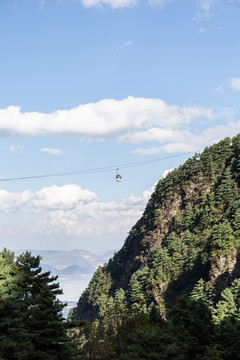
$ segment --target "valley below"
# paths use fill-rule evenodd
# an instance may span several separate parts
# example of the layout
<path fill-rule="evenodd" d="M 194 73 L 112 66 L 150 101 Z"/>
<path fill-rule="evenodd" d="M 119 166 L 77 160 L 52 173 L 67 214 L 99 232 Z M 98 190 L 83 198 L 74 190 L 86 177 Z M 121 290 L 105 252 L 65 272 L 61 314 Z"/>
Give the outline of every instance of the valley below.
<path fill-rule="evenodd" d="M 115 250 L 111 250 L 100 253 L 95 253 L 85 250 L 80 249 L 66 250 L 33 250 L 29 250 L 33 256 L 41 256 L 41 263 L 42 271 L 45 272 L 50 271 L 52 276 L 58 276 L 57 283 L 58 281 L 63 292 L 63 294 L 58 296 L 60 300 L 68 303 L 70 307 L 74 307 L 81 294 L 88 285 L 94 273 L 98 267 L 108 261 L 113 254 Z M 14 250 L 16 257 L 27 250 Z"/>

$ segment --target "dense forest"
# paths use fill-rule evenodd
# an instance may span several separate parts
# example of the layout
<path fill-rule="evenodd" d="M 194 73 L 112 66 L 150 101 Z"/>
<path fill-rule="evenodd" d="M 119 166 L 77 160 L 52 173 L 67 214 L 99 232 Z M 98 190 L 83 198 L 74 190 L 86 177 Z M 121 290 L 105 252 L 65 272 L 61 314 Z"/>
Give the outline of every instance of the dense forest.
<path fill-rule="evenodd" d="M 130 232 L 121 250 L 117 252 L 109 262 L 98 268 L 71 315 L 72 320 L 83 320 L 96 324 L 89 330 L 80 332 L 85 339 L 82 345 L 83 353 L 86 358 L 135 359 L 240 359 L 240 256 L 240 134 L 231 139 L 227 138 L 205 149 L 202 154 L 197 154 L 158 182 L 142 216 Z"/>
<path fill-rule="evenodd" d="M 61 311 L 63 306 L 56 297 L 61 292 L 56 278 L 41 270 L 39 257 L 34 257 L 28 252 L 15 259 L 14 254 L 5 249 L 0 253 L 0 359 L 50 359 L 147 360 L 167 359 L 186 360 L 200 359 L 207 360 L 228 360 L 240 359 L 240 134 L 231 139 L 227 138 L 189 159 L 177 169 L 173 170 L 163 179 L 158 182 L 142 216 L 131 230 L 122 248 L 105 264 L 97 269 L 88 287 L 82 294 L 75 309 L 71 312 L 67 321 L 62 318 Z"/>

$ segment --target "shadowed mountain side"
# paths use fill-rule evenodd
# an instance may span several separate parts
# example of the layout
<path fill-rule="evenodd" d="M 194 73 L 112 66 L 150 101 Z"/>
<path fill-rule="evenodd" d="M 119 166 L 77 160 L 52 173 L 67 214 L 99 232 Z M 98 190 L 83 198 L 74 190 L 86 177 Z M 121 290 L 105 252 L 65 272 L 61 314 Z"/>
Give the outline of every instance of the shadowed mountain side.
<path fill-rule="evenodd" d="M 122 248 L 104 266 L 100 266 L 96 271 L 87 289 L 81 296 L 73 313 L 73 319 L 86 319 L 93 320 L 98 317 L 103 318 L 110 312 L 109 308 L 112 303 L 119 303 L 119 296 L 127 308 L 149 312 L 154 304 L 164 316 L 182 293 L 191 294 L 200 281 L 205 283 L 204 287 L 207 292 L 211 290 L 214 294 L 213 298 L 218 300 L 222 291 L 229 286 L 240 274 L 239 258 L 240 238 L 240 133 L 232 139 L 227 138 L 205 149 L 203 153 L 190 158 L 182 165 L 172 171 L 163 179 L 158 182 L 142 216 L 131 230 Z"/>

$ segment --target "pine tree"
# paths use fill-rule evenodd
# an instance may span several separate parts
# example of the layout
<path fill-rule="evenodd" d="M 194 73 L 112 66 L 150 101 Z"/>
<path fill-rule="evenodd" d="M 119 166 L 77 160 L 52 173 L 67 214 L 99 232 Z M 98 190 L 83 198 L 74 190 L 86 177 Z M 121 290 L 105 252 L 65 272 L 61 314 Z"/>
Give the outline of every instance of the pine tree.
<path fill-rule="evenodd" d="M 191 293 L 190 298 L 192 300 L 196 301 L 200 300 L 204 302 L 205 298 L 205 281 L 202 279 L 200 279 L 194 287 Z"/>
<path fill-rule="evenodd" d="M 226 255 L 230 254 L 230 252 L 234 244 L 234 240 L 233 231 L 231 225 L 228 220 L 224 220 L 223 222 L 215 225 L 213 227 L 211 238 L 211 243 L 212 251 L 211 255 L 213 259 L 215 257 L 219 254 Z"/>
<path fill-rule="evenodd" d="M 24 253 L 17 257 L 18 272 L 20 275 L 20 281 L 18 285 L 22 292 L 22 299 L 21 303 L 24 316 L 24 323 L 33 347 L 31 351 L 31 360 L 50 359 L 65 359 L 70 349 L 68 346 L 68 340 L 66 336 L 65 326 L 61 312 L 64 306 L 56 297 L 63 292 L 59 288 L 59 284 L 56 283 L 57 277 L 50 277 L 50 272 L 41 273 L 40 256 L 35 257 L 29 252 Z"/>
<path fill-rule="evenodd" d="M 32 347 L 31 343 L 28 338 L 28 333 L 25 327 L 21 303 L 22 293 L 18 286 L 19 278 L 18 270 L 14 259 L 14 253 L 6 249 L 4 249 L 0 254 L 0 359 L 24 359 L 28 352 Z"/>
<path fill-rule="evenodd" d="M 190 203 L 188 203 L 183 212 L 183 225 L 184 229 L 187 229 L 191 228 L 193 219 L 193 211 L 192 207 Z"/>
<path fill-rule="evenodd" d="M 240 236 L 240 208 L 237 208 L 237 209 L 234 215 L 232 223 L 234 230 L 234 235 L 239 238 Z"/>
<path fill-rule="evenodd" d="M 214 319 L 216 323 L 220 323 L 225 317 L 228 317 L 234 315 L 236 311 L 236 306 L 233 295 L 230 289 L 228 288 L 227 288 L 222 292 L 221 296 L 221 300 L 217 303 L 213 318 L 215 318 Z"/>
<path fill-rule="evenodd" d="M 166 239 L 167 247 L 169 254 L 171 255 L 176 252 L 180 254 L 182 249 L 182 244 L 181 239 L 177 236 L 175 232 L 171 232 Z"/>
<path fill-rule="evenodd" d="M 129 283 L 129 298 L 133 308 L 135 308 L 139 309 L 143 300 L 144 296 L 141 284 L 138 278 L 139 274 L 140 271 L 136 271 L 132 276 Z"/>
<path fill-rule="evenodd" d="M 187 229 L 184 235 L 183 240 L 185 244 L 190 245 L 191 245 L 192 239 L 192 234 L 189 229 Z"/>
<path fill-rule="evenodd" d="M 178 341 L 179 350 L 182 354 L 184 360 L 189 360 L 201 358 L 206 349 L 210 344 L 210 340 L 213 333 L 213 329 L 212 318 L 211 313 L 207 307 L 203 302 L 199 301 L 192 301 L 187 298 L 187 296 L 181 296 L 173 308 L 169 313 L 169 319 L 172 325 L 172 330 Z"/>
<path fill-rule="evenodd" d="M 232 179 L 231 168 L 229 165 L 225 170 L 222 178 L 221 183 L 217 190 L 216 195 L 216 199 L 219 204 L 223 205 L 228 206 L 233 202 L 235 195 L 236 189 L 234 181 Z"/>

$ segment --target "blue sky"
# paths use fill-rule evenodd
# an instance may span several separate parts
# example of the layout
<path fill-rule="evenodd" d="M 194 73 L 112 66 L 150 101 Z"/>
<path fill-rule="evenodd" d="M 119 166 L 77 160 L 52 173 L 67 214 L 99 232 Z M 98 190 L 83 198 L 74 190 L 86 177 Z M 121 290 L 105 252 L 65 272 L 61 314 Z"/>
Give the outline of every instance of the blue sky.
<path fill-rule="evenodd" d="M 227 136 L 233 136 L 240 132 L 240 22 L 240 1 L 235 0 L 141 0 L 0 0 L 0 7 L 0 177 L 0 245 L 15 249 L 61 249 L 82 248 L 93 251 L 101 251 L 120 248 L 128 232 L 142 213 L 156 182 L 162 177 L 165 171 L 176 167 L 195 153 Z M 21 180 L 3 181 L 4 179 L 80 171 L 108 167 L 111 171 Z M 114 182 L 115 170 L 118 166 L 123 179 L 121 183 Z M 127 167 L 120 165 L 145 161 L 143 166 Z"/>

